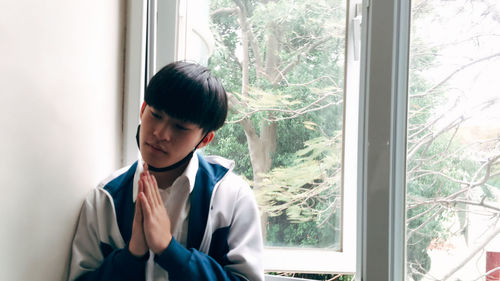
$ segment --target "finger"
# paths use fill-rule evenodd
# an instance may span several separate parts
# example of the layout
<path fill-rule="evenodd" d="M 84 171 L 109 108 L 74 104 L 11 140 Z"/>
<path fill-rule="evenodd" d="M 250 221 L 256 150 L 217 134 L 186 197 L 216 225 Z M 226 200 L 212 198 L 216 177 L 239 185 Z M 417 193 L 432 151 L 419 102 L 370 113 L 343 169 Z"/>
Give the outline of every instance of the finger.
<path fill-rule="evenodd" d="M 161 194 L 160 196 L 158 185 L 154 176 L 150 174 L 149 173 L 148 180 L 149 183 L 152 187 L 151 192 L 152 192 L 154 203 L 158 206 L 164 204 L 162 203 Z"/>
<path fill-rule="evenodd" d="M 139 199 L 140 197 L 141 203 L 140 202 L 143 215 L 143 217 L 146 219 L 150 217 L 152 212 L 151 209 L 151 207 L 144 193 L 141 193 Z"/>
<path fill-rule="evenodd" d="M 150 202 L 152 205 L 152 207 L 158 207 L 161 202 L 161 198 L 158 198 L 158 188 L 157 184 L 153 175 L 152 175 L 148 172 L 146 176 L 146 181 L 149 187 L 151 196 L 150 199 L 151 200 Z"/>
<path fill-rule="evenodd" d="M 139 181 L 138 186 L 139 186 L 138 190 L 138 194 L 136 200 L 136 211 L 135 215 L 142 221 L 142 210 L 141 201 L 139 198 L 140 194 L 143 194 L 144 190 L 143 182 Z"/>
<path fill-rule="evenodd" d="M 150 205 L 150 207 L 152 207 L 156 204 L 155 200 L 153 196 L 153 188 L 150 183 L 148 179 L 148 178 L 147 174 L 142 180 L 144 185 L 144 191 L 145 197 Z"/>
<path fill-rule="evenodd" d="M 142 207 L 141 200 L 137 200 L 136 207 L 136 214 L 137 214 L 139 219 L 140 219 L 141 222 L 143 218 L 142 210 Z M 143 194 L 142 192 L 141 194 Z"/>
<path fill-rule="evenodd" d="M 147 175 L 147 171 L 143 170 L 140 174 L 140 179 L 142 179 Z"/>
<path fill-rule="evenodd" d="M 141 207 L 140 204 L 140 200 L 137 198 L 135 206 L 134 216 L 134 220 L 139 219 L 139 211 Z"/>
<path fill-rule="evenodd" d="M 143 185 L 141 181 L 139 179 L 138 186 L 138 191 L 136 200 L 135 205 L 136 203 L 135 208 L 135 214 L 136 218 L 138 214 L 138 209 L 140 209 L 140 203 L 139 196 L 142 191 L 143 187 Z"/>
<path fill-rule="evenodd" d="M 140 174 L 140 178 L 143 178 L 146 174 L 147 176 L 148 171 L 148 167 L 145 161 L 143 164 L 143 170 Z"/>
<path fill-rule="evenodd" d="M 142 173 L 141 176 L 138 182 L 138 194 L 142 192 L 144 192 L 144 185 L 142 179 Z"/>
<path fill-rule="evenodd" d="M 153 185 L 156 187 L 155 190 L 157 201 L 157 202 L 159 205 L 163 205 L 163 200 L 161 196 L 157 182 L 155 177 L 153 176 L 151 176 L 152 178 Z"/>

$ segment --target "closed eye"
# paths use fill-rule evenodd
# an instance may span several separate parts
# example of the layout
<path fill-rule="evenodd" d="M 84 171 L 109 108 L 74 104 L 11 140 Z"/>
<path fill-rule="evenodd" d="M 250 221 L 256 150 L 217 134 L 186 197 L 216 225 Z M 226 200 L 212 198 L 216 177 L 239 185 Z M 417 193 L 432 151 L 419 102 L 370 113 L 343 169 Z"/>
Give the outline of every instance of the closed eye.
<path fill-rule="evenodd" d="M 159 114 L 155 113 L 152 111 L 151 110 L 151 114 L 154 118 L 159 119 L 161 119 L 161 116 Z"/>
<path fill-rule="evenodd" d="M 176 124 L 175 127 L 180 130 L 188 130 L 190 129 L 180 124 Z"/>

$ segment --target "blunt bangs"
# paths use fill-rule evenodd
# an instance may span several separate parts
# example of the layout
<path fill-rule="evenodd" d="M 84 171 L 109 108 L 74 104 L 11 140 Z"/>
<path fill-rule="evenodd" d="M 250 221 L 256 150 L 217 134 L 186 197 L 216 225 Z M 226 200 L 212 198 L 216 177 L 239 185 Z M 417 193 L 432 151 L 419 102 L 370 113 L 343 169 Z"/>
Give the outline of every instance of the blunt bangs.
<path fill-rule="evenodd" d="M 227 115 L 228 106 L 226 93 L 220 81 L 211 75 L 209 69 L 200 65 L 184 62 L 174 62 L 164 67 L 151 79 L 146 90 L 145 96 L 145 100 L 147 104 L 159 110 L 163 111 L 171 117 L 196 124 L 206 132 L 214 131 L 221 127 L 224 123 Z"/>

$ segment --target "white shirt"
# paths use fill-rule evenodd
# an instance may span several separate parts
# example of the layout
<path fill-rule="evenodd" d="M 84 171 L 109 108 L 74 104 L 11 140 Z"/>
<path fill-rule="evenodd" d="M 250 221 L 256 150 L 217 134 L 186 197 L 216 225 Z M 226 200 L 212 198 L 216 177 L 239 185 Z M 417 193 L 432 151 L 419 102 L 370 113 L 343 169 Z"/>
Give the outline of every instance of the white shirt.
<path fill-rule="evenodd" d="M 166 188 L 159 187 L 160 193 L 167 211 L 171 224 L 171 229 L 173 237 L 180 243 L 185 246 L 187 245 L 188 219 L 190 207 L 189 195 L 193 190 L 197 171 L 199 166 L 198 157 L 194 154 L 185 170 L 174 182 L 170 187 Z M 150 250 L 150 255 L 146 269 L 146 281 L 168 281 L 168 272 L 163 269 L 162 267 L 155 263 L 154 258 L 155 254 Z M 138 167 L 134 176 L 134 185 L 138 184 L 139 177 L 143 170 L 143 160 L 139 159 Z M 137 188 L 134 188 L 134 202 L 137 195 Z"/>

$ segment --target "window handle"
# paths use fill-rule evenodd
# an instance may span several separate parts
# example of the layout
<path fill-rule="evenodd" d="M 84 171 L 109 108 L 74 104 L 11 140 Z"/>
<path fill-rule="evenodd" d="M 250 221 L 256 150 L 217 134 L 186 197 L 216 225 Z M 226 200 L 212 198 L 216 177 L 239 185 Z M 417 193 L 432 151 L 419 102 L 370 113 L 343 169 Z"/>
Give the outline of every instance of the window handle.
<path fill-rule="evenodd" d="M 356 3 L 355 5 L 354 16 L 352 20 L 353 32 L 353 45 L 354 53 L 353 51 L 355 61 L 359 61 L 360 57 L 361 32 L 362 16 L 362 4 L 360 3 Z"/>

